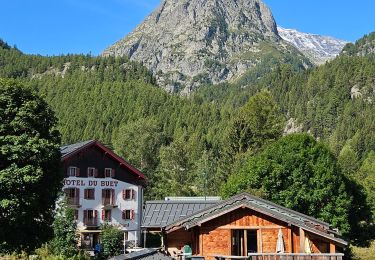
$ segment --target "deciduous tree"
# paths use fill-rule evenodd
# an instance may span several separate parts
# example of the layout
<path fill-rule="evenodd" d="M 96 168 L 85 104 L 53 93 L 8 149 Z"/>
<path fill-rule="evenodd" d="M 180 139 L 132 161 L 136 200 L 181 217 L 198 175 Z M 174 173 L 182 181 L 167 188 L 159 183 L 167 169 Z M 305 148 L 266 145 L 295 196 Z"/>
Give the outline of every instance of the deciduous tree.
<path fill-rule="evenodd" d="M 60 188 L 62 177 L 60 173 L 60 154 L 59 150 L 60 136 L 55 127 L 57 121 L 54 114 L 45 101 L 33 92 L 14 81 L 0 79 L 0 225 L 1 229 L 0 236 L 0 251 L 31 250 L 46 241 L 52 233 L 51 226 L 56 197 Z"/>

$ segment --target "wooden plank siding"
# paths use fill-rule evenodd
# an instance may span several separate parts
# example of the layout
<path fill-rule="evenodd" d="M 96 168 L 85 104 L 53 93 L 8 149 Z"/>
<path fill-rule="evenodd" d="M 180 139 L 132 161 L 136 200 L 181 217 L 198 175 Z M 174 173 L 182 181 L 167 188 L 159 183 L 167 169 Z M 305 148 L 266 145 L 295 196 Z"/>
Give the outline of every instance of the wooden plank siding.
<path fill-rule="evenodd" d="M 167 234 L 167 245 L 168 251 L 172 256 L 176 257 L 184 245 L 187 244 L 191 246 L 194 255 L 200 255 L 205 256 L 205 259 L 210 260 L 214 259 L 213 255 L 232 255 L 232 234 L 233 230 L 257 230 L 257 247 L 258 253 L 276 253 L 276 247 L 280 228 L 283 234 L 285 253 L 299 253 L 304 251 L 304 235 L 308 236 L 311 242 L 312 253 L 328 253 L 335 250 L 328 242 L 321 238 L 303 231 L 299 228 L 277 219 L 265 215 L 247 208 L 240 208 L 194 227 L 191 231 L 186 231 L 181 229 Z M 299 236 L 302 232 L 303 236 Z"/>

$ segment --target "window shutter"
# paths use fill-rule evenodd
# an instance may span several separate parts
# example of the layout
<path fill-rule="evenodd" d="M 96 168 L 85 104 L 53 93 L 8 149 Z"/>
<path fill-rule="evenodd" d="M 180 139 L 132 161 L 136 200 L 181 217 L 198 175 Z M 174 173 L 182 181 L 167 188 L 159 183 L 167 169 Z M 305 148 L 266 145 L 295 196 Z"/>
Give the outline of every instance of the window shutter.
<path fill-rule="evenodd" d="M 95 168 L 94 171 L 94 177 L 97 178 L 98 176 L 98 169 Z"/>
<path fill-rule="evenodd" d="M 104 222 L 105 218 L 105 210 L 102 210 L 102 219 Z"/>
<path fill-rule="evenodd" d="M 122 196 L 123 200 L 125 200 L 126 192 L 125 188 L 123 191 L 122 189 Z"/>
<path fill-rule="evenodd" d="M 84 191 L 84 199 L 87 199 L 88 197 L 88 191 L 86 188 Z"/>
<path fill-rule="evenodd" d="M 111 174 L 111 178 L 114 178 L 115 176 L 115 169 L 112 169 Z"/>
<path fill-rule="evenodd" d="M 98 211 L 96 210 L 94 210 L 94 219 L 96 219 L 98 215 Z"/>
<path fill-rule="evenodd" d="M 135 216 L 134 210 L 131 210 L 130 215 L 130 219 L 133 220 L 134 220 Z"/>
<path fill-rule="evenodd" d="M 125 210 L 123 210 L 122 213 L 122 219 L 125 219 L 126 214 L 125 216 Z"/>
<path fill-rule="evenodd" d="M 80 168 L 76 168 L 76 177 L 79 177 L 80 175 Z"/>
<path fill-rule="evenodd" d="M 133 188 L 131 191 L 132 195 L 132 199 L 135 200 L 136 198 L 136 192 Z"/>
<path fill-rule="evenodd" d="M 66 176 L 69 177 L 70 177 L 70 167 L 67 168 Z"/>
<path fill-rule="evenodd" d="M 75 188 L 75 197 L 79 199 L 80 195 L 80 189 L 79 188 Z"/>
<path fill-rule="evenodd" d="M 103 189 L 102 192 L 102 204 L 104 204 L 105 198 L 105 189 Z"/>
<path fill-rule="evenodd" d="M 88 214 L 87 210 L 85 210 L 83 211 L 84 215 L 84 221 L 88 220 L 87 219 Z"/>
<path fill-rule="evenodd" d="M 115 205 L 115 190 L 113 189 L 111 189 L 111 195 L 112 201 L 112 205 Z"/>

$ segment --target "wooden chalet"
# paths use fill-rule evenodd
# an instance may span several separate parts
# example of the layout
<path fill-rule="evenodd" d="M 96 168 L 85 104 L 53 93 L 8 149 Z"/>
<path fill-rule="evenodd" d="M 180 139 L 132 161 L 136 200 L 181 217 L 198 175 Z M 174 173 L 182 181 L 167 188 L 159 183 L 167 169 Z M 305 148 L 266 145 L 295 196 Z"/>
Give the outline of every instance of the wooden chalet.
<path fill-rule="evenodd" d="M 188 244 L 192 249 L 192 254 L 201 256 L 205 259 L 259 259 L 269 259 L 265 257 L 283 256 L 283 259 L 342 259 L 342 252 L 348 243 L 340 237 L 339 231 L 335 230 L 327 223 L 246 193 L 242 193 L 225 201 L 207 202 L 203 206 L 201 201 L 191 202 L 190 211 L 181 214 L 187 202 L 181 202 L 180 206 L 174 206 L 181 209 L 177 214 L 170 205 L 171 202 L 146 202 L 142 225 L 142 229 L 146 232 L 159 230 L 162 234 L 164 250 L 171 256 L 176 257 L 181 254 L 181 249 Z"/>

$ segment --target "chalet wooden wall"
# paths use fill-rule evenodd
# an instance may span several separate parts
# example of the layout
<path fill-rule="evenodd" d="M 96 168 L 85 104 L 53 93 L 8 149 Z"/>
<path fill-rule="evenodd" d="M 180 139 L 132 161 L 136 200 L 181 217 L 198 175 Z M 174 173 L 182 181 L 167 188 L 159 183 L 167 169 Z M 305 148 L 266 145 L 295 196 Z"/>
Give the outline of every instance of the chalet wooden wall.
<path fill-rule="evenodd" d="M 199 249 L 194 252 L 195 254 L 204 255 L 208 260 L 213 259 L 210 255 L 216 254 L 231 255 L 231 238 L 232 230 L 237 229 L 252 229 L 257 230 L 258 248 L 258 252 L 270 252 L 274 253 L 276 251 L 276 247 L 279 229 L 282 229 L 286 252 L 292 252 L 292 229 L 285 223 L 276 219 L 271 218 L 267 216 L 247 208 L 242 208 L 228 213 L 203 224 L 199 229 Z"/>
<path fill-rule="evenodd" d="M 299 227 L 291 226 L 286 223 L 255 211 L 247 208 L 241 208 L 214 219 L 194 228 L 191 232 L 180 230 L 168 234 L 168 250 L 170 253 L 175 252 L 182 248 L 185 244 L 189 244 L 193 250 L 193 254 L 205 256 L 207 260 L 213 260 L 212 255 L 216 254 L 223 255 L 231 255 L 232 245 L 231 239 L 233 230 L 239 229 L 248 230 L 257 230 L 257 239 L 258 253 L 276 253 L 276 248 L 279 230 L 282 230 L 285 248 L 285 253 L 300 253 L 301 246 L 300 231 Z M 313 253 L 325 253 L 330 251 L 330 244 L 311 234 L 306 234 L 303 231 L 303 236 L 307 235 L 310 239 L 312 243 L 312 249 Z"/>

